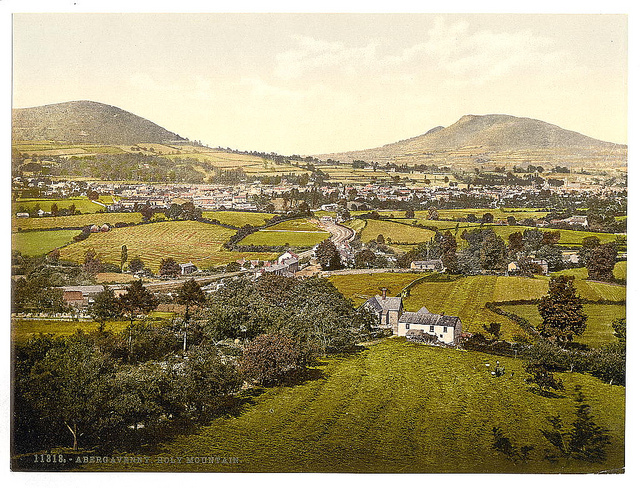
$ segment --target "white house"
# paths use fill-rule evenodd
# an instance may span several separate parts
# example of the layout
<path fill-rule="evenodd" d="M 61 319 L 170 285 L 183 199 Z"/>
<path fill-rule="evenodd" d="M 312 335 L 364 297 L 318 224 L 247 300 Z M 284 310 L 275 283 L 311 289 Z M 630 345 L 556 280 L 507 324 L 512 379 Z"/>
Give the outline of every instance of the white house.
<path fill-rule="evenodd" d="M 404 312 L 401 316 L 398 323 L 397 332 L 397 336 L 406 336 L 409 331 L 421 331 L 422 333 L 434 335 L 438 341 L 448 344 L 457 344 L 462 336 L 462 324 L 459 317 L 435 314 L 430 312 L 423 306 L 418 312 Z"/>
<path fill-rule="evenodd" d="M 184 275 L 193 273 L 197 271 L 197 266 L 190 262 L 182 264 L 179 265 L 181 269 L 181 275 Z"/>
<path fill-rule="evenodd" d="M 429 271 L 444 272 L 444 267 L 441 259 L 433 259 L 431 260 L 427 260 L 415 261 L 411 262 L 410 268 L 413 270 L 424 270 Z"/>

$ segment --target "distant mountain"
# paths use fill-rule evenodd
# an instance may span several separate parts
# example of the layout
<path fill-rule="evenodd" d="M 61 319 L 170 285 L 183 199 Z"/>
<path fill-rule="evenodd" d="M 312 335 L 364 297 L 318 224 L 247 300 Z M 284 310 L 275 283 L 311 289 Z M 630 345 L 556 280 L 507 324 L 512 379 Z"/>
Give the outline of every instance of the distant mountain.
<path fill-rule="evenodd" d="M 565 165 L 611 163 L 615 165 L 626 163 L 627 146 L 598 140 L 583 135 L 539 120 L 498 114 L 486 115 L 466 115 L 448 127 L 437 127 L 422 135 L 372 149 L 317 155 L 321 159 L 329 158 L 345 162 L 357 160 L 414 164 L 425 163 L 469 164 L 521 162 L 545 162 L 555 164 L 564 163 Z"/>
<path fill-rule="evenodd" d="M 187 140 L 169 131 L 148 120 L 116 107 L 92 101 L 73 101 L 28 108 L 12 109 L 12 140 L 52 140 L 73 143 L 122 144 L 183 142 Z"/>

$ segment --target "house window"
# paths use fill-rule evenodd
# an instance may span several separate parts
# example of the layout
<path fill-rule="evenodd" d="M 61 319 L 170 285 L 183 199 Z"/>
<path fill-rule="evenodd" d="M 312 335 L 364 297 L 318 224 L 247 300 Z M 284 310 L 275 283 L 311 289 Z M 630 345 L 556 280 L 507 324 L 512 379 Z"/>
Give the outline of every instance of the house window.
<path fill-rule="evenodd" d="M 443 329 L 443 333 L 447 333 L 447 326 L 444 326 Z"/>
<path fill-rule="evenodd" d="M 435 328 L 434 329 L 434 325 L 430 325 L 429 330 L 430 332 L 434 332 Z"/>
<path fill-rule="evenodd" d="M 409 330 L 410 329 L 410 325 L 408 322 L 406 325 L 406 329 Z"/>

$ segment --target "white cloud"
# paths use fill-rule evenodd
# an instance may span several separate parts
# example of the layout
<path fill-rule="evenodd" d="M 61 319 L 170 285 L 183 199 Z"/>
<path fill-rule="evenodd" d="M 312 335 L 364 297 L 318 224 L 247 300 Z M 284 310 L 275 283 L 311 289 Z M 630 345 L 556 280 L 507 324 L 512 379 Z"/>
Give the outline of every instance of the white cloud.
<path fill-rule="evenodd" d="M 488 30 L 473 32 L 471 24 L 465 21 L 447 23 L 443 17 L 435 19 L 432 28 L 425 32 L 425 41 L 408 46 L 389 54 L 382 54 L 383 41 L 369 40 L 366 45 L 350 46 L 342 42 L 319 39 L 303 36 L 296 36 L 297 46 L 276 56 L 275 75 L 285 81 L 303 77 L 319 69 L 350 75 L 373 77 L 384 76 L 391 70 L 406 80 L 412 80 L 435 71 L 455 77 L 453 83 L 479 85 L 509 76 L 514 70 L 543 68 L 544 72 L 553 71 L 556 75 L 575 68 L 567 53 L 557 50 L 551 38 L 534 35 L 531 31 L 499 32 Z"/>

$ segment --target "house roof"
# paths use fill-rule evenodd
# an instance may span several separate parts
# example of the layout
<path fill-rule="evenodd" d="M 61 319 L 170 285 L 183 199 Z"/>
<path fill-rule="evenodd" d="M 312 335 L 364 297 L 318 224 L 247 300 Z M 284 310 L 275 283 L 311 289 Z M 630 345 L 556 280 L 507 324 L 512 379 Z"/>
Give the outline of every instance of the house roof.
<path fill-rule="evenodd" d="M 104 291 L 104 285 L 83 285 L 81 286 L 63 286 L 61 287 L 64 292 L 73 292 L 77 291 L 86 294 L 96 294 Z"/>
<path fill-rule="evenodd" d="M 404 312 L 400 318 L 399 323 L 419 324 L 424 325 L 455 326 L 459 319 L 458 317 L 436 314 L 429 312 L 424 306 L 417 312 Z"/>
<path fill-rule="evenodd" d="M 402 306 L 402 297 L 388 297 L 384 300 L 381 295 L 376 295 L 376 296 L 369 298 L 366 303 L 375 311 L 386 311 L 390 310 L 395 311 L 400 310 Z"/>

